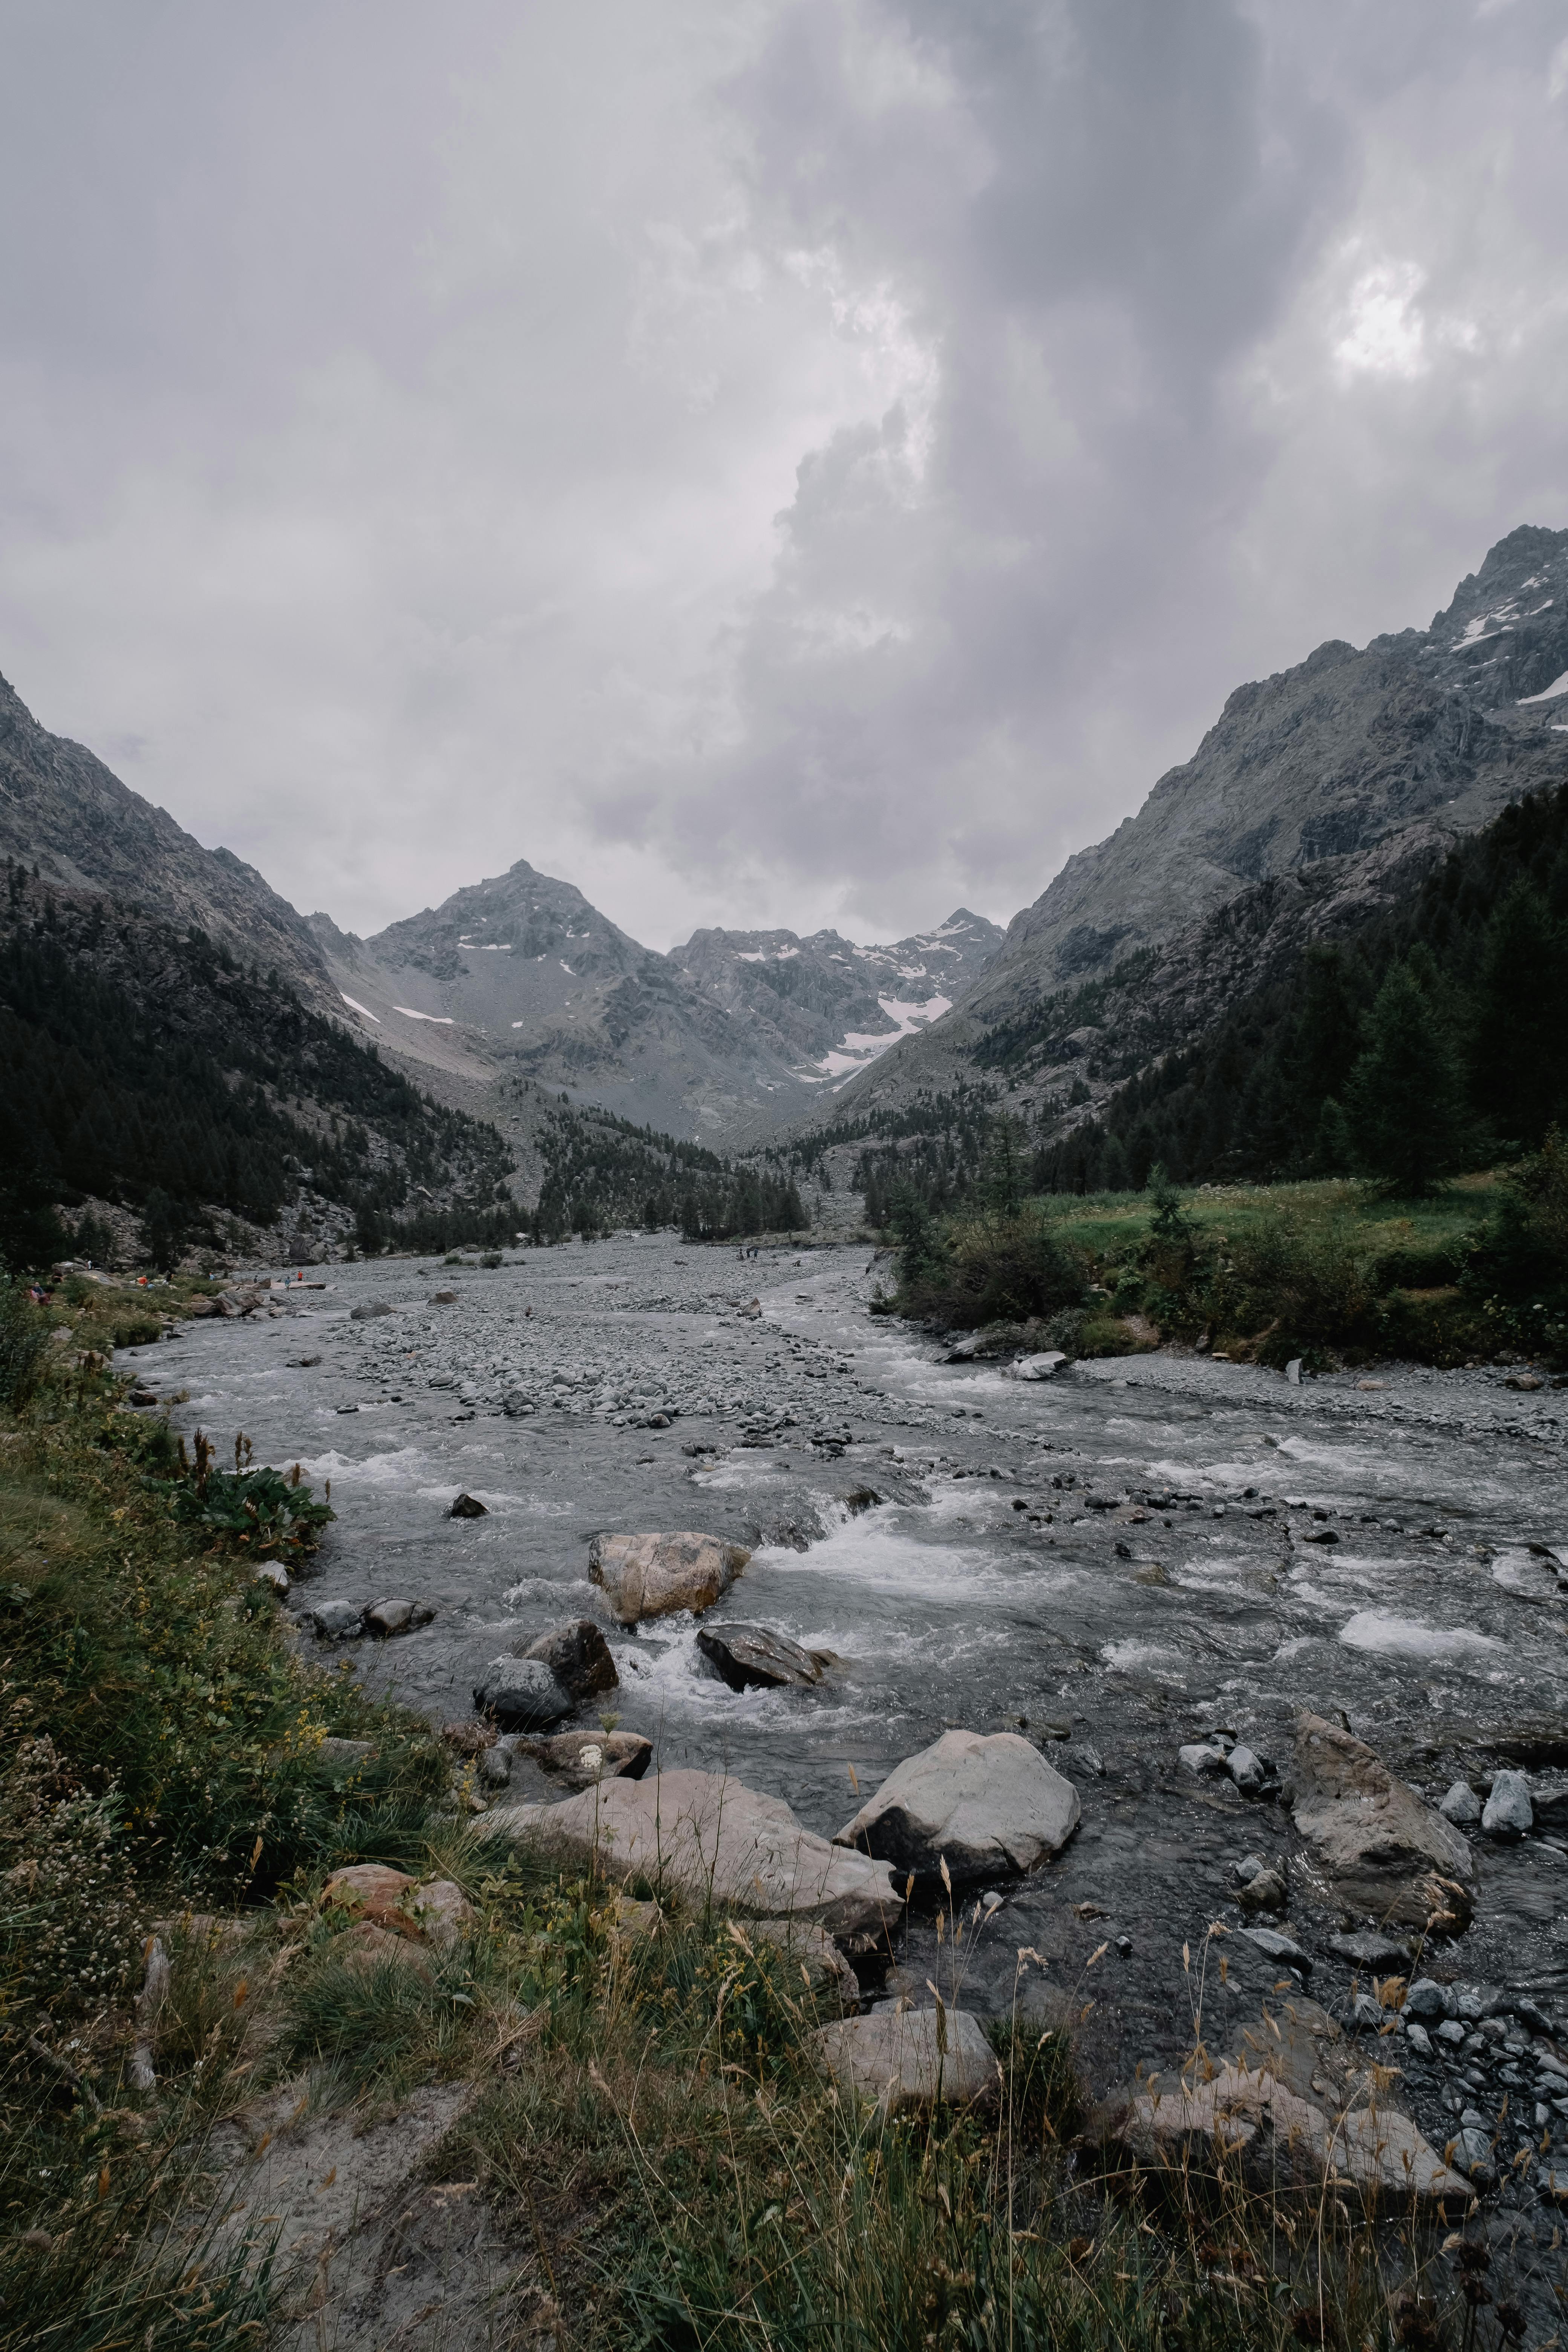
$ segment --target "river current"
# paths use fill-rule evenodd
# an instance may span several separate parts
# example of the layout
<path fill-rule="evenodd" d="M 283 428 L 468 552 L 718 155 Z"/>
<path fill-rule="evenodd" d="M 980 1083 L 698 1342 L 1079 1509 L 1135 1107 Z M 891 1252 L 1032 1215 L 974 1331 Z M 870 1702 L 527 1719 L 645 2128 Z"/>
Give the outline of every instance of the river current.
<path fill-rule="evenodd" d="M 1568 1602 L 1548 1548 L 1568 1549 L 1567 1392 L 1510 1391 L 1500 1368 L 1442 1374 L 1406 1367 L 1305 1381 L 1173 1352 L 1082 1365 L 1041 1385 L 1009 1381 L 996 1365 L 949 1364 L 939 1344 L 868 1308 L 889 1269 L 863 1246 L 761 1255 L 629 1236 L 527 1254 L 497 1271 L 399 1261 L 325 1269 L 277 1316 L 189 1324 L 135 1360 L 155 1387 L 189 1391 L 174 1423 L 306 1475 L 339 1514 L 294 1604 L 407 1598 L 435 1606 L 433 1622 L 405 1639 L 353 1645 L 357 1671 L 438 1721 L 467 1714 L 482 1667 L 564 1617 L 591 1613 L 605 1627 L 622 1679 L 613 1713 L 655 1743 L 660 1763 L 721 1770 L 788 1801 L 806 1825 L 831 1835 L 893 1765 L 951 1727 L 1024 1730 L 1080 1789 L 1083 1825 L 1066 1852 L 955 1952 L 927 1920 L 911 1925 L 900 1965 L 917 1998 L 941 1968 L 975 2008 L 1006 2006 L 1026 1947 L 1059 1987 L 1096 2001 L 1086 2047 L 1105 2084 L 1190 2042 L 1207 1926 L 1229 1924 L 1227 1985 L 1201 1995 L 1223 2011 L 1294 1981 L 1342 2013 L 1352 1970 L 1326 1950 L 1333 1921 L 1294 1906 L 1287 1926 L 1311 1960 L 1288 1979 L 1238 1937 L 1234 1864 L 1289 1854 L 1289 1814 L 1180 1769 L 1177 1748 L 1223 1727 L 1288 1770 L 1297 1712 L 1334 1713 L 1431 1797 L 1533 1738 L 1538 1783 L 1568 1763 Z M 699 1528 L 750 1543 L 753 1559 L 712 1617 L 761 1623 L 839 1659 L 819 1691 L 734 1694 L 706 1667 L 687 1616 L 620 1631 L 585 1573 L 594 1532 Z M 1481 1851 L 1482 1900 L 1447 1973 L 1529 1990 L 1549 2007 L 1568 1985 L 1568 1855 L 1551 1834 Z M 1411 2089 L 1438 2131 L 1455 2095 L 1437 2070 Z M 519 1769 L 520 1794 L 559 1794 L 531 1766 Z M 478 1519 L 447 1516 L 462 1490 L 487 1506 Z M 395 1311 L 355 1322 L 349 1310 L 375 1299 Z"/>

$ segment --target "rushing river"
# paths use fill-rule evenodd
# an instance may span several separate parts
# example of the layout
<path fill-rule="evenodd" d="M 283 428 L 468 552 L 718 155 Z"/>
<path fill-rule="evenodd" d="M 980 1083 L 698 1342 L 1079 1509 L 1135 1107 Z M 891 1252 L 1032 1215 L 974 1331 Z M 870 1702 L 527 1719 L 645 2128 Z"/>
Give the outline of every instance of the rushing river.
<path fill-rule="evenodd" d="M 965 1947 L 963 1998 L 982 2009 L 1008 2001 L 1020 1945 L 1042 1954 L 1058 1983 L 1098 1994 L 1089 2049 L 1106 2080 L 1191 2038 L 1193 1985 L 1180 1957 L 1215 1918 L 1237 1925 L 1232 1864 L 1289 1853 L 1289 1815 L 1182 1772 L 1177 1748 L 1222 1725 L 1288 1769 L 1296 1712 L 1335 1713 L 1434 1798 L 1460 1769 L 1489 1770 L 1501 1741 L 1534 1730 L 1545 1780 L 1568 1757 L 1568 1607 L 1545 1546 L 1568 1545 L 1567 1392 L 1509 1391 L 1502 1371 L 1348 1373 L 1292 1386 L 1279 1373 L 1167 1354 L 1086 1365 L 1041 1386 L 944 1360 L 936 1344 L 868 1309 L 884 1271 L 863 1246 L 740 1258 L 660 1236 L 539 1251 L 496 1272 L 402 1262 L 331 1269 L 279 1317 L 191 1324 L 137 1360 L 157 1386 L 190 1391 L 174 1420 L 331 1486 L 337 1519 L 297 1601 L 416 1599 L 437 1611 L 425 1631 L 353 1651 L 360 1672 L 438 1720 L 468 1713 L 479 1671 L 561 1618 L 590 1612 L 606 1626 L 622 1678 L 615 1712 L 668 1763 L 730 1770 L 831 1834 L 893 1764 L 952 1726 L 1026 1729 L 1081 1790 L 1084 1823 L 1069 1849 Z M 818 1692 L 734 1694 L 704 1665 L 687 1617 L 620 1632 L 585 1576 L 593 1532 L 700 1528 L 752 1544 L 753 1559 L 713 1617 L 762 1623 L 840 1659 Z M 1568 1861 L 1551 1836 L 1481 1852 L 1482 1899 L 1448 1972 L 1532 1991 L 1549 2009 L 1568 1978 L 1562 1927 Z M 1314 1956 L 1311 1992 L 1342 2011 L 1351 1971 L 1325 1953 L 1331 1922 L 1293 1907 L 1289 1928 Z M 1272 1986 L 1278 1971 L 1235 1941 L 1223 2006 Z M 1437 2070 L 1410 2088 L 1435 2131 L 1458 2095 Z M 918 1991 L 939 1958 L 929 1926 L 912 1927 L 903 1968 Z M 446 1516 L 463 1489 L 487 1505 L 483 1518 Z M 350 1308 L 375 1299 L 396 1311 L 352 1322 Z"/>

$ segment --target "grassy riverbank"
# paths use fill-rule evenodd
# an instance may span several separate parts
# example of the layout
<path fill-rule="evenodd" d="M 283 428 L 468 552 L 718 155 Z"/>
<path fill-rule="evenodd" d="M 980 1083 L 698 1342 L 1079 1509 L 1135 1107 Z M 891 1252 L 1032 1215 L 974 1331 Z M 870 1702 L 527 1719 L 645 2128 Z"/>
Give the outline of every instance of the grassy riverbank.
<path fill-rule="evenodd" d="M 186 1465 L 159 1417 L 125 1410 L 88 1327 L 102 1307 L 50 1308 L 72 1326 L 0 1414 L 0 1643 L 8 1742 L 0 1779 L 0 2352 L 110 2352 L 110 2347 L 252 2347 L 281 2336 L 326 2284 L 273 2241 L 331 2181 L 370 2183 L 367 2151 L 408 2139 L 389 2228 L 448 2231 L 452 2311 L 398 2340 L 538 2347 L 1214 2347 L 1432 2344 L 1438 2314 L 1403 2293 L 1417 2243 L 1342 2217 L 1334 2198 L 1268 2200 L 1195 2171 L 1152 2181 L 1110 2161 L 1073 2068 L 1073 2021 L 1097 1978 L 991 2027 L 1005 2074 L 996 2107 L 886 2121 L 837 2092 L 812 2060 L 811 2033 L 831 2010 L 792 1958 L 700 1905 L 628 1912 L 613 1891 L 488 1841 L 461 1770 L 424 1725 L 300 1660 L 256 1559 L 305 1554 L 314 1532 L 296 1486 L 251 1516 L 230 1507 L 247 1473 Z M 372 1859 L 455 1886 L 468 1906 L 451 1936 L 378 1936 L 322 1890 L 334 1867 Z M 419 2254 L 390 2235 L 367 2251 L 365 2315 L 321 2304 L 321 2341 L 370 2352 L 394 2337 L 386 2296 Z M 309 2137 L 309 2180 L 279 2188 L 247 2230 L 222 2219 L 241 2156 L 273 2134 Z M 948 1910 L 942 1994 L 959 2003 L 972 1919 Z M 146 1936 L 156 1928 L 171 1964 L 166 1990 L 138 2012 Z M 498 2285 L 488 2301 L 471 2286 L 487 2249 Z"/>
<path fill-rule="evenodd" d="M 1467 1175 L 1434 1194 L 1406 1201 L 1352 1180 L 1178 1191 L 1155 1178 L 1144 1192 L 1046 1197 L 934 1222 L 906 1211 L 898 1290 L 889 1307 L 953 1328 L 997 1328 L 997 1344 L 1053 1345 L 1082 1356 L 1135 1353 L 1173 1339 L 1237 1359 L 1279 1365 L 1299 1355 L 1312 1366 L 1396 1356 L 1446 1366 L 1524 1353 L 1552 1365 L 1568 1360 L 1568 1159 L 1554 1136 L 1536 1158 L 1510 1170 Z"/>

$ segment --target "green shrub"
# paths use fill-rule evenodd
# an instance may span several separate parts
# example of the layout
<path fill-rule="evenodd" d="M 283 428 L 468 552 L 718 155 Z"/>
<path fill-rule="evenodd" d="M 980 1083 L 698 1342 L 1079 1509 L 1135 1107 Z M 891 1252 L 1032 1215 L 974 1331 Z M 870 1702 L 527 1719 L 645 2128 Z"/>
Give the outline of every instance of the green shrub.
<path fill-rule="evenodd" d="M 13 1412 L 25 1403 L 34 1391 L 49 1341 L 49 1328 L 47 1317 L 30 1303 L 22 1290 L 10 1282 L 0 1282 L 0 1404 Z"/>
<path fill-rule="evenodd" d="M 336 1517 L 328 1503 L 316 1501 L 309 1486 L 302 1483 L 298 1464 L 288 1476 L 269 1465 L 226 1473 L 211 1467 L 211 1447 L 200 1431 L 196 1432 L 195 1464 L 187 1463 L 183 1440 L 178 1446 L 181 1476 L 149 1482 L 168 1498 L 172 1516 L 182 1523 L 225 1536 L 257 1555 L 292 1560 L 317 1548 L 323 1527 Z"/>
<path fill-rule="evenodd" d="M 1405 1245 L 1387 1252 L 1373 1261 L 1368 1272 L 1373 1289 L 1380 1295 L 1397 1290 L 1429 1290 L 1447 1286 L 1458 1281 L 1465 1268 L 1467 1254 L 1462 1244 L 1443 1246 Z"/>
<path fill-rule="evenodd" d="M 1033 1204 L 1012 1216 L 987 1215 L 950 1224 L 931 1245 L 920 1266 L 905 1276 L 903 1311 L 938 1318 L 954 1328 L 973 1328 L 995 1322 L 1021 1323 L 1050 1317 L 1082 1304 L 1088 1292 L 1085 1272 L 1077 1254 L 1063 1241 L 1048 1213 Z"/>
<path fill-rule="evenodd" d="M 163 1326 L 160 1318 L 145 1313 L 121 1315 L 114 1323 L 111 1334 L 112 1346 L 118 1350 L 141 1347 L 157 1341 Z"/>

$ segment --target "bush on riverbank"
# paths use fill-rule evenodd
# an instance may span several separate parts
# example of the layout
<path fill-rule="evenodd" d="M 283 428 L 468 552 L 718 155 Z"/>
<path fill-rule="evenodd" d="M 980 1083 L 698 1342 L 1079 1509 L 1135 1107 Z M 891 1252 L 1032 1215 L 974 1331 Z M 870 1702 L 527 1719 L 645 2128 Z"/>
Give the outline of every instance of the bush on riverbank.
<path fill-rule="evenodd" d="M 1314 1363 L 1396 1356 L 1446 1366 L 1515 1351 L 1568 1363 L 1568 1147 L 1553 1129 L 1542 1150 L 1510 1171 L 1464 1180 L 1436 1197 L 1401 1203 L 1350 1181 L 1205 1190 L 1183 1199 L 1155 1173 L 1147 1192 L 1027 1202 L 1009 1219 L 990 1213 L 935 1222 L 907 1202 L 896 1311 L 950 1329 L 1033 1321 L 1030 1342 L 1088 1356 L 1134 1352 L 1166 1338 L 1279 1366 L 1298 1356 Z"/>

